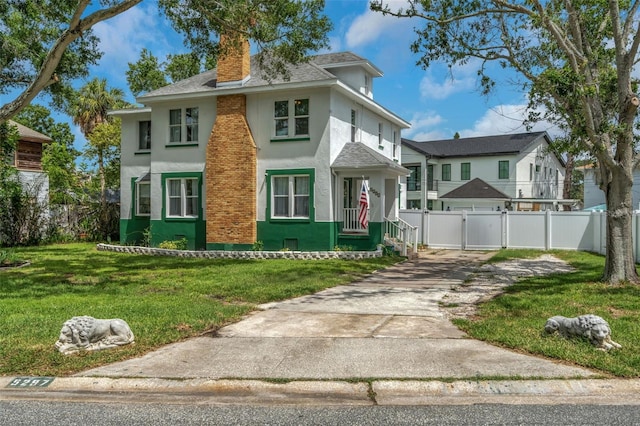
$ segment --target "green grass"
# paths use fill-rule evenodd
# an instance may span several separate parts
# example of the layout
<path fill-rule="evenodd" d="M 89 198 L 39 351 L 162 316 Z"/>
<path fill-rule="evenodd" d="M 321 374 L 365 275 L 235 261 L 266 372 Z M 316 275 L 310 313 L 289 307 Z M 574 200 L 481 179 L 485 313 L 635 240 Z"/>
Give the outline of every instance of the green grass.
<path fill-rule="evenodd" d="M 488 302 L 481 305 L 477 317 L 469 320 L 455 320 L 456 324 L 473 337 L 498 345 L 577 364 L 619 377 L 640 377 L 640 286 L 629 284 L 613 286 L 599 282 L 604 266 L 604 258 L 598 255 L 582 252 L 556 251 L 554 255 L 568 262 L 578 270 L 574 272 L 522 279 L 512 286 L 508 287 L 505 293 Z M 621 344 L 623 349 L 606 352 L 598 351 L 585 340 L 579 339 L 566 340 L 556 335 L 550 336 L 543 333 L 544 324 L 549 317 L 556 315 L 572 317 L 589 313 L 599 315 L 610 323 L 613 340 Z M 536 257 L 544 253 L 534 251 L 504 250 L 497 253 L 490 262 L 498 262 L 517 257 Z"/>
<path fill-rule="evenodd" d="M 353 281 L 363 275 L 400 261 L 397 256 L 356 261 L 338 260 L 307 261 L 295 260 L 218 260 L 144 256 L 97 251 L 93 244 L 69 244 L 12 249 L 16 256 L 29 261 L 31 265 L 20 268 L 0 270 L 0 317 L 3 323 L 0 338 L 0 375 L 62 376 L 108 363 L 138 356 L 163 345 L 214 330 L 226 324 L 236 321 L 262 303 L 295 297 Z M 64 321 L 78 315 L 88 315 L 98 318 L 122 318 L 128 322 L 136 337 L 136 344 L 105 351 L 68 356 L 62 355 L 53 347 Z"/>

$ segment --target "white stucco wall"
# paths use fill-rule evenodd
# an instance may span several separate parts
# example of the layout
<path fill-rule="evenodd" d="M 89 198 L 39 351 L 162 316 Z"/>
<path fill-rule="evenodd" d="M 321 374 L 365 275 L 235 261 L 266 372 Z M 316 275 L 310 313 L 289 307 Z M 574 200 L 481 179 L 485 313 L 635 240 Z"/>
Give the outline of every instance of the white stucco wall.
<path fill-rule="evenodd" d="M 584 169 L 584 190 L 583 194 L 584 198 L 584 207 L 587 208 L 606 203 L 605 195 L 603 191 L 598 187 L 595 176 L 595 169 Z M 632 190 L 633 208 L 640 211 L 640 169 L 635 169 L 634 174 L 633 185 Z"/>
<path fill-rule="evenodd" d="M 120 172 L 121 192 L 121 201 L 120 214 L 121 219 L 131 219 L 132 213 L 132 190 L 130 182 L 132 178 L 137 178 L 150 170 L 151 154 L 149 153 L 137 155 L 139 143 L 138 138 L 138 122 L 151 120 L 151 111 L 140 111 L 138 112 L 130 112 L 120 115 L 122 128 L 121 141 L 121 168 Z M 152 130 L 152 150 L 154 147 L 154 135 Z"/>

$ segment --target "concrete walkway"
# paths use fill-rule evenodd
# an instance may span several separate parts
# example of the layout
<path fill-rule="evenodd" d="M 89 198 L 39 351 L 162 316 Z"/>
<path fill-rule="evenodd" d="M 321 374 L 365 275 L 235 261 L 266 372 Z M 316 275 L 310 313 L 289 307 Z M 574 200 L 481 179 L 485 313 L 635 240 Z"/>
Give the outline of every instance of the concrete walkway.
<path fill-rule="evenodd" d="M 451 323 L 438 304 L 452 288 L 461 284 L 490 254 L 478 252 L 434 251 L 373 274 L 354 284 L 336 287 L 311 295 L 281 302 L 262 305 L 261 309 L 239 322 L 220 329 L 216 337 L 201 337 L 166 346 L 142 357 L 82 372 L 74 377 L 56 379 L 46 390 L 2 391 L 11 378 L 0 378 L 0 399 L 48 398 L 91 400 L 127 400 L 197 404 L 224 404 L 279 403 L 317 405 L 342 404 L 354 405 L 459 404 L 491 402 L 510 403 L 639 403 L 640 381 L 604 380 L 589 370 L 499 348 L 471 339 Z"/>

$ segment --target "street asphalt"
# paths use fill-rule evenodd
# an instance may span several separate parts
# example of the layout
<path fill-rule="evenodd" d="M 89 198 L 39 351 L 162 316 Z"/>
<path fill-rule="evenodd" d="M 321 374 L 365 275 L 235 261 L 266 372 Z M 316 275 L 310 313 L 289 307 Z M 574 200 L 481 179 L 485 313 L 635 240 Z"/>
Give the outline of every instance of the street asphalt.
<path fill-rule="evenodd" d="M 141 357 L 82 372 L 73 377 L 56 378 L 45 388 L 22 388 L 8 387 L 14 377 L 0 377 L 0 399 L 129 400 L 192 404 L 241 404 L 256 403 L 380 405 L 463 404 L 488 402 L 505 403 L 639 403 L 640 381 L 608 379 L 591 370 L 500 348 L 470 338 L 454 326 L 440 306 L 443 297 L 465 281 L 491 253 L 470 251 L 434 250 L 368 276 L 358 282 L 325 290 L 312 295 L 264 305 L 241 321 L 223 328 L 214 336 L 203 336 L 167 346 Z"/>

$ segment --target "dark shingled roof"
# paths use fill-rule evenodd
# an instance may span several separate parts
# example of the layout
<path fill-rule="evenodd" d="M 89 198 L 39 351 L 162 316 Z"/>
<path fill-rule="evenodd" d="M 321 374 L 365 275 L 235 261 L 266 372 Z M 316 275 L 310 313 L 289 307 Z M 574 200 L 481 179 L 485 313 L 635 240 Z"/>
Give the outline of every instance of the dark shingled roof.
<path fill-rule="evenodd" d="M 262 77 L 259 67 L 259 62 L 256 55 L 251 56 L 250 71 L 250 78 L 241 86 L 245 88 L 258 87 L 287 83 L 300 83 L 336 80 L 336 76 L 329 71 L 332 65 L 337 66 L 350 64 L 364 66 L 376 70 L 375 66 L 364 59 L 350 52 L 341 52 L 314 56 L 308 62 L 289 67 L 289 78 L 285 80 L 282 76 L 278 76 L 269 81 Z M 150 92 L 138 97 L 139 101 L 144 103 L 145 99 L 153 97 L 182 94 L 214 92 L 217 88 L 217 70 L 213 69 Z"/>
<path fill-rule="evenodd" d="M 402 139 L 402 144 L 420 153 L 433 157 L 461 157 L 514 154 L 518 154 L 540 139 L 546 137 L 546 132 L 535 132 L 531 133 L 527 133 L 487 136 L 453 139 L 419 142 L 406 139 Z"/>
<path fill-rule="evenodd" d="M 334 169 L 352 170 L 353 169 L 389 169 L 400 175 L 409 175 L 410 171 L 369 147 L 359 142 L 347 142 L 331 166 Z"/>
<path fill-rule="evenodd" d="M 509 200 L 512 198 L 493 187 L 481 179 L 475 178 L 467 183 L 441 196 L 440 198 L 455 199 L 492 199 Z"/>

